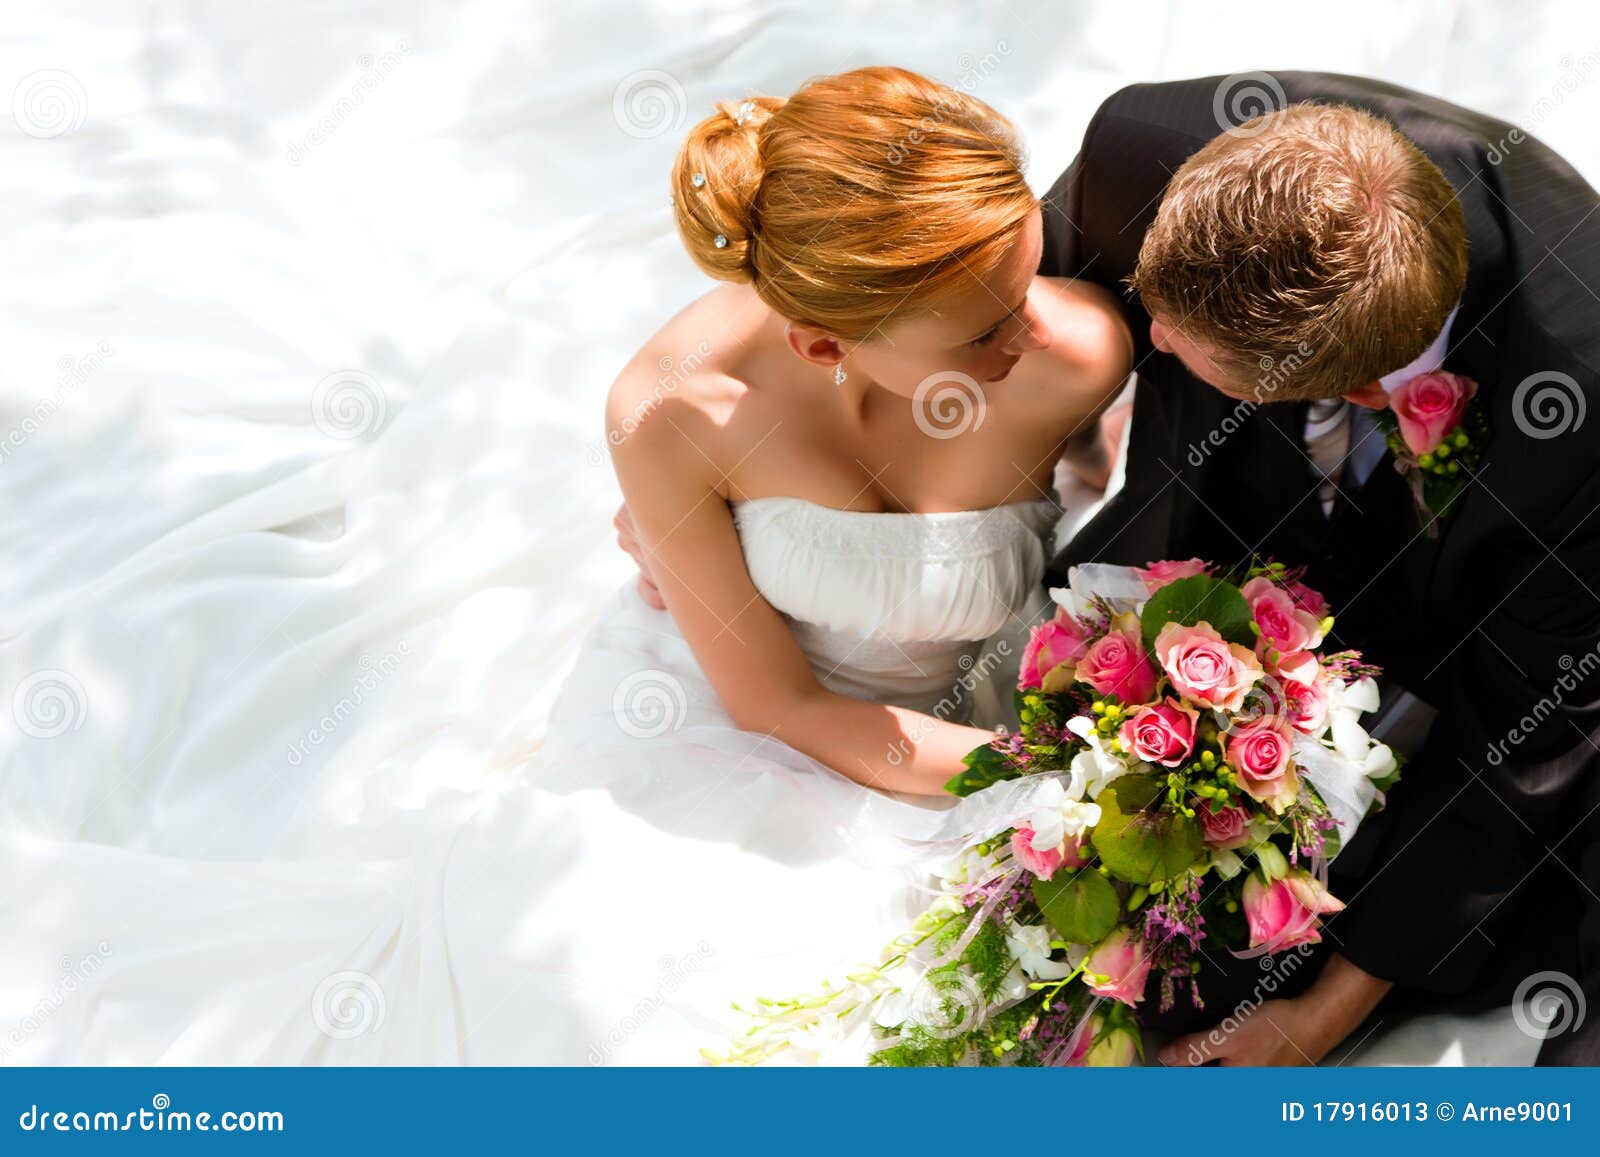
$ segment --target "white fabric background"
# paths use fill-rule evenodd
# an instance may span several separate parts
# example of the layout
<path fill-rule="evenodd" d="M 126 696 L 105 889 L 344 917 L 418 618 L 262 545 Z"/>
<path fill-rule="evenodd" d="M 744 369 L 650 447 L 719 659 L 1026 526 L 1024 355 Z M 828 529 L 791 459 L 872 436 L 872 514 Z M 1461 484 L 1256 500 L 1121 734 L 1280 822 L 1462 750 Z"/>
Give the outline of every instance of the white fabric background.
<path fill-rule="evenodd" d="M 789 91 L 807 75 L 893 62 L 969 87 L 1019 122 L 1040 191 L 1070 159 L 1097 101 L 1126 82 L 1257 69 L 1314 68 L 1369 74 L 1431 91 L 1523 124 L 1599 179 L 1600 9 L 1572 2 L 1218 6 L 1173 3 L 763 4 L 740 2 L 201 4 L 55 1 L 10 5 L 0 43 L 0 97 L 13 93 L 13 117 L 0 116 L 0 486 L 0 830 L 205 860 L 255 860 L 360 850 L 356 825 L 394 824 L 530 770 L 550 703 L 583 629 L 631 567 L 612 544 L 608 519 L 619 497 L 604 456 L 600 407 L 611 378 L 641 340 L 704 286 L 673 237 L 664 174 L 681 134 L 719 98 Z M 52 971 L 0 962 L 0 1036 L 61 985 Z M 1432 1021 L 1406 1056 L 1455 1063 L 1483 1059 L 1481 1038 Z M 61 912 L 63 942 L 86 954 L 106 935 Z M 634 78 L 646 103 L 618 115 L 619 85 L 647 69 L 670 77 Z M 21 905 L 0 880 L 0 928 Z"/>

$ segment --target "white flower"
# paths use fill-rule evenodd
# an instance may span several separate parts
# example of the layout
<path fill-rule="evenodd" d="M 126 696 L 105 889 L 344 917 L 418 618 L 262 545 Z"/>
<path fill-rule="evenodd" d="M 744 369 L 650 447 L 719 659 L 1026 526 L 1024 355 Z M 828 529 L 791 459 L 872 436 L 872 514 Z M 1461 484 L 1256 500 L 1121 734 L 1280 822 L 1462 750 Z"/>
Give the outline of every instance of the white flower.
<path fill-rule="evenodd" d="M 1059 980 L 1071 974 L 1074 969 L 1072 964 L 1050 960 L 1050 932 L 1045 925 L 1020 925 L 1012 922 L 1006 934 L 1007 948 L 1017 959 L 1019 965 L 1028 976 L 1040 980 Z"/>
<path fill-rule="evenodd" d="M 1035 805 L 1025 824 L 1035 832 L 1030 845 L 1040 852 L 1060 849 L 1068 838 L 1075 837 L 1098 823 L 1101 817 L 1101 810 L 1098 805 L 1069 798 L 1067 790 L 1058 779 L 1053 778 L 1040 786 L 1034 796 Z"/>
<path fill-rule="evenodd" d="M 1384 743 L 1374 743 L 1366 756 L 1362 770 L 1367 777 L 1373 779 L 1381 779 L 1394 771 L 1397 765 L 1397 761 L 1392 750 Z"/>
<path fill-rule="evenodd" d="M 1380 698 L 1375 681 L 1369 677 L 1347 686 L 1335 679 L 1330 682 L 1328 697 L 1330 730 L 1334 746 L 1340 755 L 1358 765 L 1365 761 L 1371 742 L 1369 735 L 1357 720 L 1364 713 L 1378 709 Z"/>
<path fill-rule="evenodd" d="M 1067 729 L 1087 742 L 1090 749 L 1077 753 L 1070 766 L 1071 778 L 1070 795 L 1076 799 L 1094 799 L 1112 782 L 1129 771 L 1129 765 L 1123 758 L 1106 747 L 1092 721 L 1083 716 L 1076 716 L 1067 722 Z"/>

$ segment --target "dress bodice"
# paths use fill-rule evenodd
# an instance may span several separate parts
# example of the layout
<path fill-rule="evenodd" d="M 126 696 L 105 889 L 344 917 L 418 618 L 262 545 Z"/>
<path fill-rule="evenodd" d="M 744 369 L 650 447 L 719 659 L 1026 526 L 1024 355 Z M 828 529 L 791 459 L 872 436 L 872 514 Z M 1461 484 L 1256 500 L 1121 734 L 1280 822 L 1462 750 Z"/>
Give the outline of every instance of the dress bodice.
<path fill-rule="evenodd" d="M 737 503 L 733 509 L 749 573 L 759 592 L 786 617 L 819 679 L 832 690 L 964 720 L 980 645 L 1022 612 L 1043 579 L 1046 540 L 1059 509 L 1045 499 L 985 509 L 928 514 L 843 511 L 796 498 L 768 497 Z"/>

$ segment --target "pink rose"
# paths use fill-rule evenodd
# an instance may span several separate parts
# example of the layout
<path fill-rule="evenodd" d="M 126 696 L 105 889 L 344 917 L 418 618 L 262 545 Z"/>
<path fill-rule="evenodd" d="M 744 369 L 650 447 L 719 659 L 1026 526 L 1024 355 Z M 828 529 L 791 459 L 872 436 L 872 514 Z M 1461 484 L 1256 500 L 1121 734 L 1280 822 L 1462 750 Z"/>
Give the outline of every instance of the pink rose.
<path fill-rule="evenodd" d="M 1248 580 L 1240 591 L 1249 604 L 1262 641 L 1271 643 L 1277 650 L 1287 652 L 1300 651 L 1317 646 L 1322 638 L 1321 619 L 1298 606 L 1290 593 L 1264 576 Z"/>
<path fill-rule="evenodd" d="M 1062 868 L 1075 869 L 1083 866 L 1090 861 L 1082 854 L 1083 840 L 1082 836 L 1070 838 L 1061 846 L 1054 848 L 1038 849 L 1033 845 L 1037 835 L 1031 827 L 1019 826 L 1012 835 L 1011 846 L 1014 857 L 1022 866 L 1040 879 L 1049 880 L 1057 870 Z"/>
<path fill-rule="evenodd" d="M 1156 655 L 1177 694 L 1201 706 L 1236 711 L 1242 705 L 1248 692 L 1264 672 L 1253 653 L 1241 646 L 1224 641 L 1208 622 L 1191 626 L 1170 623 L 1162 628 L 1155 641 Z"/>
<path fill-rule="evenodd" d="M 1308 652 L 1297 652 L 1279 656 L 1275 671 L 1281 682 L 1282 702 L 1279 706 L 1284 722 L 1303 734 L 1317 736 L 1325 730 L 1328 722 L 1328 676 L 1315 655 Z"/>
<path fill-rule="evenodd" d="M 1274 953 L 1300 944 L 1320 942 L 1320 914 L 1339 912 L 1345 906 L 1321 885 L 1315 877 L 1302 869 L 1291 869 L 1285 877 L 1263 885 L 1258 873 L 1252 872 L 1244 885 L 1241 897 L 1250 932 L 1250 947 L 1264 947 Z"/>
<path fill-rule="evenodd" d="M 1299 581 L 1293 581 L 1286 584 L 1286 589 L 1296 605 L 1301 609 L 1315 616 L 1319 621 L 1328 615 L 1329 605 L 1325 597 L 1319 592 Z"/>
<path fill-rule="evenodd" d="M 1041 689 L 1053 692 L 1065 691 L 1074 682 L 1073 667 L 1084 655 L 1088 648 L 1087 632 L 1081 623 L 1061 608 L 1052 619 L 1035 627 L 1026 646 L 1021 666 L 1019 685 L 1020 690 Z"/>
<path fill-rule="evenodd" d="M 1245 807 L 1238 805 L 1226 805 L 1219 811 L 1213 811 L 1209 801 L 1202 801 L 1198 809 L 1206 843 L 1214 849 L 1231 849 L 1243 846 L 1250 841 L 1249 828 L 1250 813 Z"/>
<path fill-rule="evenodd" d="M 1157 705 L 1142 708 L 1124 722 L 1119 734 L 1128 751 L 1143 760 L 1171 768 L 1183 764 L 1193 749 L 1198 712 L 1168 699 Z"/>
<path fill-rule="evenodd" d="M 1131 632 L 1112 631 L 1094 642 L 1077 666 L 1077 678 L 1089 685 L 1100 695 L 1115 695 L 1125 704 L 1139 704 L 1148 701 L 1154 693 L 1157 678 L 1138 637 Z"/>
<path fill-rule="evenodd" d="M 1148 592 L 1152 594 L 1163 586 L 1182 578 L 1208 574 L 1210 565 L 1197 557 L 1186 560 L 1167 560 L 1150 562 L 1145 568 L 1134 568 L 1143 580 Z"/>
<path fill-rule="evenodd" d="M 1142 999 L 1151 962 L 1145 953 L 1142 941 L 1126 926 L 1115 930 L 1097 945 L 1085 961 L 1083 977 L 1085 985 L 1100 995 L 1113 998 L 1132 1006 Z"/>
<path fill-rule="evenodd" d="M 1227 739 L 1225 745 L 1225 760 L 1239 775 L 1241 787 L 1253 798 L 1281 810 L 1281 806 L 1292 800 L 1297 792 L 1298 780 L 1292 773 L 1290 762 L 1292 743 L 1289 735 L 1270 721 L 1266 721 L 1237 729 Z"/>
<path fill-rule="evenodd" d="M 1459 423 L 1468 403 L 1476 393 L 1477 385 L 1472 379 L 1444 371 L 1433 371 L 1410 379 L 1389 395 L 1389 405 L 1398 420 L 1401 435 L 1407 447 L 1417 456 L 1432 452 Z"/>

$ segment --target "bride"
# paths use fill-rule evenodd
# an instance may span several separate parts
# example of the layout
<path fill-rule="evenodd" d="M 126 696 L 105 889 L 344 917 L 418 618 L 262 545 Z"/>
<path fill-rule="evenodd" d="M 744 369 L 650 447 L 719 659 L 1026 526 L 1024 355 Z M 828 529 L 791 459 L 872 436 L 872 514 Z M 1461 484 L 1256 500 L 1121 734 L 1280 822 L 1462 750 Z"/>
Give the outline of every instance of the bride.
<path fill-rule="evenodd" d="M 996 653 L 1041 610 L 1046 539 L 1059 514 L 1050 481 L 1063 452 L 1095 477 L 1098 416 L 1130 373 L 1132 344 L 1111 295 L 1092 286 L 1037 277 L 1042 221 L 1011 126 L 984 103 L 901 69 L 868 68 L 812 81 L 791 97 L 728 103 L 690 132 L 671 173 L 678 228 L 691 257 L 722 285 L 675 316 L 626 366 L 609 394 L 607 436 L 631 521 L 627 534 L 657 584 L 621 589 L 585 641 L 532 773 L 461 821 L 434 820 L 398 855 L 356 862 L 220 865 L 173 906 L 159 866 L 89 859 L 49 884 L 76 897 L 75 921 L 118 918 L 131 926 L 95 979 L 99 1013 L 45 1024 L 71 1039 L 57 1059 L 141 1063 L 687 1064 L 740 1030 L 732 1002 L 804 991 L 874 953 L 926 905 L 927 846 L 954 800 L 941 787 L 991 732 L 973 706 Z M 826 1060 L 862 1063 L 860 1042 Z"/>

